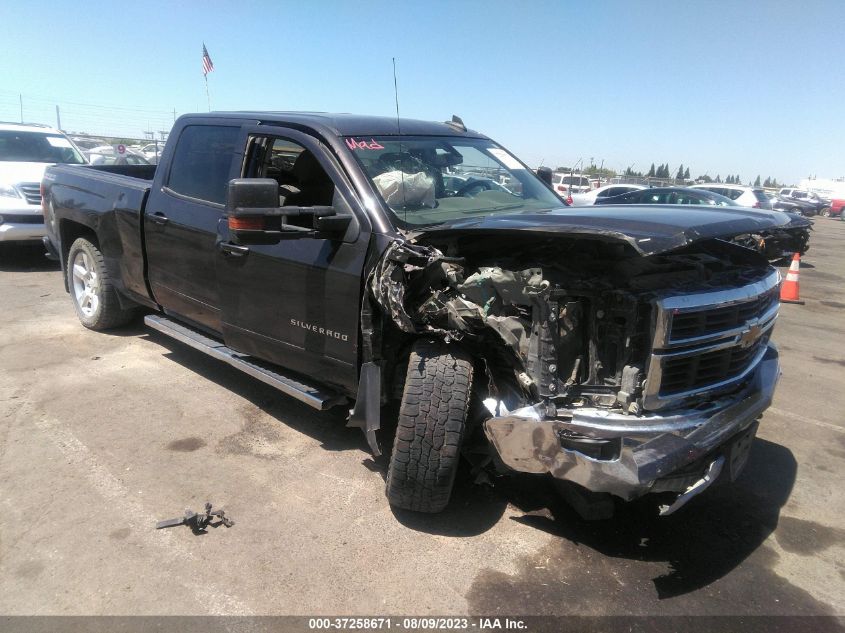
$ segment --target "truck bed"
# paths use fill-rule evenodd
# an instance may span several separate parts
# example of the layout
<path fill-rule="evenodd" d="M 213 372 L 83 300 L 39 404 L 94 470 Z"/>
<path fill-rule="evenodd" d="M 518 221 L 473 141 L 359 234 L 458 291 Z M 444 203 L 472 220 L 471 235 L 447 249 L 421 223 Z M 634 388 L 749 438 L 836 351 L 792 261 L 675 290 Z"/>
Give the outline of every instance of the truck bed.
<path fill-rule="evenodd" d="M 101 166 L 79 165 L 58 165 L 49 167 L 45 175 L 45 195 L 51 203 L 54 222 L 48 222 L 48 233 L 55 231 L 54 243 L 60 243 L 62 258 L 82 226 L 98 236 L 102 253 L 113 281 L 124 294 L 144 303 L 150 300 L 144 276 L 143 221 L 144 208 L 156 169 L 155 165 L 115 165 Z"/>

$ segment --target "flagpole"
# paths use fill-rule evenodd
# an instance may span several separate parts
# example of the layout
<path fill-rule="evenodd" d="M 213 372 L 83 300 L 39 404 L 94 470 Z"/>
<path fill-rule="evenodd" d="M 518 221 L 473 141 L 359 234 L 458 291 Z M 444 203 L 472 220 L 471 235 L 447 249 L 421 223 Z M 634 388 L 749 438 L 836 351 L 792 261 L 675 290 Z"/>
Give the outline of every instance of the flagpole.
<path fill-rule="evenodd" d="M 211 112 L 211 108 L 210 97 L 207 78 L 207 73 L 204 73 L 205 86 L 206 90 L 208 105 L 208 111 Z"/>

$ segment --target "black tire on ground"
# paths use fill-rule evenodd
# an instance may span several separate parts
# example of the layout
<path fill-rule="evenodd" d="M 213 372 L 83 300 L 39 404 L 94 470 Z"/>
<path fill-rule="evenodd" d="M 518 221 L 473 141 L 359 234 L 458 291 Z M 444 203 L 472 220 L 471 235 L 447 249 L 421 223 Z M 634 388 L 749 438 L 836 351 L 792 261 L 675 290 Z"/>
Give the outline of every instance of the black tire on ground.
<path fill-rule="evenodd" d="M 94 330 L 108 330 L 125 324 L 133 318 L 135 311 L 121 309 L 116 290 L 104 263 L 103 255 L 95 244 L 87 238 L 80 237 L 73 242 L 68 253 L 66 274 L 71 298 L 79 320 L 87 328 Z"/>
<path fill-rule="evenodd" d="M 829 218 L 831 214 L 831 210 L 830 207 L 824 207 L 820 212 L 821 217 Z"/>
<path fill-rule="evenodd" d="M 441 512 L 448 504 L 460 458 L 460 453 L 472 391 L 473 367 L 470 357 L 460 349 L 434 340 L 421 340 L 414 344 L 410 357 L 398 419 L 397 429 L 387 476 L 386 493 L 391 505 L 404 509 L 430 513 Z"/>

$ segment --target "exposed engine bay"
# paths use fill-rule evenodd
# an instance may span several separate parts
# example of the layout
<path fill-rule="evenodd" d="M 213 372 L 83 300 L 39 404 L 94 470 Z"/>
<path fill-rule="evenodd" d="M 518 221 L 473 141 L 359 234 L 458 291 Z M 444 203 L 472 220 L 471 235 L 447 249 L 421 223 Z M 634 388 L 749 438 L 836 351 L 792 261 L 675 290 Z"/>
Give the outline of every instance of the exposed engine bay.
<path fill-rule="evenodd" d="M 654 301 L 662 297 L 740 287 L 752 283 L 771 271 L 764 256 L 723 240 L 706 240 L 666 253 L 642 256 L 625 243 L 596 239 L 527 236 L 523 234 L 471 236 L 427 234 L 412 241 L 392 243 L 369 279 L 371 294 L 400 332 L 435 334 L 469 347 L 485 362 L 488 395 L 511 410 L 530 404 L 544 403 L 553 415 L 555 407 L 599 407 L 618 413 L 637 415 L 644 410 L 642 398 L 654 332 Z"/>

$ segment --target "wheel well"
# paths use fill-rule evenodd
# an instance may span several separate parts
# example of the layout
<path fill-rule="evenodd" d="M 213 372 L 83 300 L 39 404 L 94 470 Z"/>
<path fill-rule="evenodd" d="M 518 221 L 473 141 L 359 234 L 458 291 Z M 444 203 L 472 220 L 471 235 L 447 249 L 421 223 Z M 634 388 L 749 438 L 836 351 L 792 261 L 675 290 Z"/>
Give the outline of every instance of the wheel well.
<path fill-rule="evenodd" d="M 59 227 L 61 246 L 61 261 L 63 265 L 63 278 L 66 291 L 69 291 L 67 275 L 67 261 L 70 248 L 73 243 L 77 238 L 84 237 L 90 240 L 94 245 L 98 246 L 98 242 L 96 234 L 91 228 L 79 223 L 69 220 L 62 220 Z"/>

